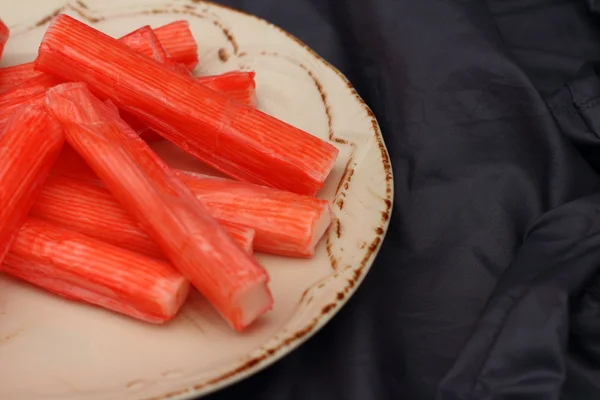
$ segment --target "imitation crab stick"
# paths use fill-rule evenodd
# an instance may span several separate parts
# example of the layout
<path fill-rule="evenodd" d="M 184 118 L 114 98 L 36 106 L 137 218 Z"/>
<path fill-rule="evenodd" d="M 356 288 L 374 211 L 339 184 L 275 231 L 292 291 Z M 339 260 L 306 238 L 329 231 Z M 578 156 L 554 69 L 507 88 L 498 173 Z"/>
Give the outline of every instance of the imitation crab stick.
<path fill-rule="evenodd" d="M 33 61 L 25 63 L 7 67 L 0 68 L 0 93 L 5 92 L 29 80 L 44 73 L 35 70 Z"/>
<path fill-rule="evenodd" d="M 187 21 L 176 21 L 153 30 L 157 39 L 174 63 L 185 65 L 193 69 L 197 63 L 198 59 L 197 54 L 197 45 L 191 33 Z M 35 70 L 33 61 L 26 63 L 13 66 L 0 68 L 0 93 L 10 89 L 40 74 L 40 72 Z M 137 44 L 132 36 L 140 35 L 139 29 L 121 38 L 119 40 L 127 40 L 131 41 L 129 45 L 139 51 L 148 51 L 150 43 L 145 42 L 146 38 L 144 34 L 137 38 Z M 2 39 L 2 28 L 0 25 L 0 42 Z M 160 38 L 156 34 L 160 35 L 164 41 L 160 41 Z"/>
<path fill-rule="evenodd" d="M 236 330 L 241 330 L 272 308 L 272 297 L 267 285 L 269 280 L 266 271 L 233 240 L 165 163 L 151 150 L 149 146 L 104 103 L 92 95 L 84 83 L 69 83 L 54 87 L 47 92 L 46 105 L 51 112 L 63 125 L 67 141 L 77 151 L 125 209 L 135 218 L 173 264 L 209 301 Z"/>
<path fill-rule="evenodd" d="M 220 220 L 251 227 L 255 230 L 254 250 L 279 255 L 308 258 L 314 255 L 316 246 L 331 224 L 331 215 L 328 201 L 310 196 L 299 195 L 289 192 L 237 181 L 181 171 L 175 171 L 182 181 L 210 211 L 211 215 Z"/>
<path fill-rule="evenodd" d="M 138 52 L 167 66 L 177 72 L 191 76 L 191 74 L 186 67 L 173 61 L 153 30 L 148 26 L 144 26 L 120 38 L 120 41 Z M 136 117 L 126 112 L 122 112 L 121 115 L 125 122 L 129 125 L 145 140 L 149 142 L 161 139 L 161 137 L 153 131 L 143 122 Z"/>
<path fill-rule="evenodd" d="M 0 94 L 0 129 L 11 117 L 15 109 L 28 105 L 42 105 L 45 97 L 45 91 L 61 81 L 50 75 L 44 74 L 39 75 L 8 91 Z"/>
<path fill-rule="evenodd" d="M 36 69 L 59 76 L 65 80 L 86 82 L 96 91 L 111 99 L 118 107 L 136 116 L 161 135 L 205 163 L 236 179 L 313 196 L 321 189 L 337 158 L 338 150 L 331 144 L 260 111 L 230 100 L 225 96 L 194 82 L 192 78 L 184 76 L 136 52 L 109 36 L 62 13 L 54 19 L 46 32 L 41 44 L 36 62 Z"/>
<path fill-rule="evenodd" d="M 167 262 L 154 259 L 114 246 L 35 218 L 29 218 L 21 227 L 0 271 L 29 282 L 48 291 L 70 299 L 89 303 L 151 323 L 163 323 L 173 318 L 181 307 L 185 300 L 189 291 L 189 282 Z"/>
<path fill-rule="evenodd" d="M 37 98 L 43 98 L 45 91 L 57 84 L 62 83 L 60 79 L 48 74 L 42 73 L 0 94 L 0 109 L 5 113 L 9 106 L 13 104 L 31 102 Z"/>
<path fill-rule="evenodd" d="M 34 62 L 31 62 L 10 67 L 0 68 L 0 92 L 4 92 L 0 95 L 0 112 L 4 110 L 3 103 L 9 99 L 13 100 L 17 98 L 21 98 L 25 99 L 39 95 L 45 94 L 46 90 L 62 82 L 61 80 L 54 76 L 34 70 Z M 163 47 L 161 43 L 157 43 L 158 39 L 152 30 L 148 27 L 142 27 L 118 39 L 134 50 L 164 63 L 168 57 L 167 50 Z"/>
<path fill-rule="evenodd" d="M 178 63 L 185 65 L 189 70 L 193 70 L 198 63 L 198 50 L 196 41 L 194 38 L 187 21 L 182 20 L 175 21 L 166 25 L 153 29 L 159 40 L 167 51 L 172 59 Z"/>
<path fill-rule="evenodd" d="M 162 251 L 157 246 L 145 233 L 134 218 L 127 212 L 123 208 L 106 188 L 96 185 L 59 176 L 51 176 L 46 181 L 29 214 L 106 242 L 155 258 L 164 258 Z M 246 252 L 253 254 L 254 229 L 226 221 L 219 221 L 221 225 Z"/>
<path fill-rule="evenodd" d="M 197 82 L 213 90 L 226 94 L 229 98 L 250 106 L 256 106 L 254 72 L 231 71 L 220 75 L 207 76 L 203 76 L 195 78 Z M 121 38 L 120 41 L 138 52 L 157 61 L 175 71 L 187 76 L 192 76 L 188 70 L 172 58 L 167 49 L 163 46 L 155 32 L 148 26 L 144 26 Z"/>
<path fill-rule="evenodd" d="M 230 99 L 236 101 L 251 107 L 256 107 L 257 101 L 255 91 L 256 84 L 254 78 L 256 73 L 252 72 L 232 71 L 219 75 L 196 77 L 196 82 L 225 95 Z M 151 129 L 137 118 L 127 113 L 123 113 L 124 120 L 137 131 L 143 139 L 149 142 L 162 139 L 162 137 Z"/>
<path fill-rule="evenodd" d="M 175 71 L 189 76 L 193 76 L 189 70 L 185 66 L 174 61 L 155 33 L 150 26 L 144 26 L 121 38 L 120 41 L 136 51 L 160 62 Z"/>
<path fill-rule="evenodd" d="M 255 72 L 231 71 L 220 75 L 204 76 L 196 78 L 197 82 L 213 90 L 221 93 L 225 95 L 230 99 L 237 101 L 241 103 L 252 107 L 256 107 L 257 102 L 255 90 L 256 86 L 255 81 Z"/>
<path fill-rule="evenodd" d="M 170 58 L 167 51 L 159 40 L 154 31 L 148 26 L 143 26 L 118 39 L 129 47 L 134 49 L 140 53 L 146 55 L 146 56 L 163 62 Z"/>
<path fill-rule="evenodd" d="M 29 104 L 31 105 L 43 102 L 46 90 L 63 82 L 60 79 L 52 75 L 43 73 L 39 74 L 0 94 L 0 127 L 7 121 L 15 108 Z M 235 100 L 251 106 L 255 106 L 255 85 L 253 72 L 242 72 L 234 71 L 219 75 L 196 78 L 197 82 L 204 84 L 208 87 L 212 88 Z M 137 130 L 141 133 L 148 128 L 145 124 L 140 122 L 138 119 L 128 115 L 127 121 Z"/>
<path fill-rule="evenodd" d="M 0 57 L 1 59 L 4 49 L 5 45 L 9 38 L 10 32 L 9 28 L 8 28 L 2 20 L 0 20 Z"/>
<path fill-rule="evenodd" d="M 256 84 L 254 78 L 256 73 L 252 72 L 232 71 L 219 75 L 196 77 L 196 82 L 225 95 L 230 99 L 241 103 L 251 107 L 256 107 L 257 101 L 255 91 Z M 145 140 L 149 142 L 163 139 L 160 135 L 147 127 L 147 125 L 139 121 L 139 119 L 125 113 L 126 122 L 132 126 L 141 136 Z"/>
<path fill-rule="evenodd" d="M 35 70 L 33 62 L 22 64 L 13 66 L 0 68 L 0 93 L 9 90 L 14 87 L 24 82 L 41 74 L 41 72 Z"/>
<path fill-rule="evenodd" d="M 5 103 L 19 99 L 24 102 L 44 93 L 50 88 L 62 82 L 59 78 L 49 74 L 42 73 L 33 69 L 34 62 L 11 67 L 0 68 L 0 89 L 5 81 L 17 82 L 6 90 L 0 90 L 0 112 L 5 111 Z M 254 72 L 231 71 L 220 75 L 206 76 L 195 78 L 197 82 L 209 88 L 220 92 L 235 100 L 250 106 L 256 106 Z M 156 34 L 148 27 L 143 27 L 119 39 L 119 40 L 135 50 L 162 63 L 169 62 L 174 63 L 165 49 L 161 47 L 161 44 L 156 42 Z M 189 75 L 189 72 L 176 69 L 183 74 Z"/>
<path fill-rule="evenodd" d="M 316 246 L 331 224 L 331 213 L 328 201 L 310 196 L 305 196 L 257 185 L 190 172 L 173 169 L 181 180 L 206 207 L 210 214 L 221 222 L 227 221 L 234 224 L 251 228 L 255 230 L 254 249 L 261 252 L 294 257 L 309 258 L 313 256 Z M 101 232 L 93 234 L 88 231 L 82 231 L 93 236 L 102 234 L 103 226 L 92 223 L 85 225 L 85 221 L 96 220 L 93 216 L 86 215 L 86 203 L 92 199 L 85 199 L 84 184 L 76 193 L 67 187 L 69 181 L 80 181 L 95 187 L 102 186 L 98 178 L 81 157 L 69 146 L 65 146 L 52 172 L 55 176 L 70 178 L 63 181 L 56 179 L 48 180 L 33 207 L 32 212 L 38 207 L 43 207 L 45 213 L 52 214 L 56 221 L 61 218 L 61 211 L 71 209 L 85 229 Z M 72 204 L 60 204 L 57 196 L 62 196 L 65 203 L 75 199 Z M 47 198 L 45 193 L 52 194 L 57 199 Z"/>
<path fill-rule="evenodd" d="M 64 142 L 63 130 L 57 121 L 53 118 L 41 107 L 25 107 L 17 109 L 0 134 L 0 262 L 7 252 L 16 235 L 18 228 L 24 221 L 34 201 L 60 152 Z"/>
<path fill-rule="evenodd" d="M 61 83 L 60 79 L 52 75 L 38 72 L 33 70 L 33 63 L 17 66 L 24 71 L 28 70 L 34 73 L 29 79 L 14 86 L 0 94 L 0 127 L 4 124 L 15 108 L 23 105 L 40 103 L 43 99 L 47 90 L 56 85 Z M 197 82 L 204 84 L 208 87 L 218 90 L 235 100 L 251 106 L 256 106 L 254 72 L 230 72 L 220 75 L 197 78 Z M 152 41 L 157 37 L 150 28 L 144 27 L 120 39 L 134 49 L 148 55 L 151 54 L 153 48 L 161 45 Z M 157 134 L 147 128 L 147 125 L 131 115 L 124 113 L 123 117 L 138 133 L 142 134 L 145 140 L 151 140 L 161 138 Z M 9 67 L 0 69 L 0 87 L 6 81 L 2 71 L 18 67 Z M 165 56 L 158 47 L 155 55 L 157 60 L 165 60 Z M 28 76 L 25 71 L 22 76 Z M 178 69 L 182 73 L 188 72 Z M 28 66 L 28 68 L 21 67 Z"/>
<path fill-rule="evenodd" d="M 0 68 L 0 118 L 0 124 L 5 119 L 15 106 L 41 99 L 47 90 L 62 82 L 57 77 L 34 70 L 34 63 L 32 62 L 11 67 Z M 246 72 L 232 71 L 225 74 L 195 78 L 197 82 L 222 93 L 235 100 L 251 106 L 256 106 L 254 72 Z M 134 50 L 141 53 L 162 63 L 167 63 L 172 66 L 176 64 L 175 60 L 171 58 L 167 50 L 162 46 L 153 30 L 146 26 L 118 39 Z M 189 76 L 189 71 L 179 68 L 174 69 Z"/>
<path fill-rule="evenodd" d="M 231 72 L 226 74 L 218 76 L 200 77 L 195 80 L 200 84 L 204 84 L 211 89 L 219 91 L 227 95 L 230 99 L 238 101 L 250 106 L 256 107 L 254 73 L 235 72 Z M 188 76 L 192 76 L 186 67 L 172 59 L 169 53 L 161 43 L 155 32 L 148 26 L 144 26 L 121 38 L 120 41 L 140 53 L 161 63 L 174 71 Z M 150 129 L 136 117 L 124 112 L 122 118 L 140 134 L 145 141 L 152 141 L 160 139 L 162 137 Z"/>

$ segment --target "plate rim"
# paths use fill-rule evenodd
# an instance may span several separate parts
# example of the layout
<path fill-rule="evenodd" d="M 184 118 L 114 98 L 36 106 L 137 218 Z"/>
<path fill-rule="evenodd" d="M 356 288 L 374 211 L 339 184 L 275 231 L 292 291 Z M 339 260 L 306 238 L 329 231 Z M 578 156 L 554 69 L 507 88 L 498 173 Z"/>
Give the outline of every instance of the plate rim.
<path fill-rule="evenodd" d="M 339 271 L 339 276 L 353 272 L 353 277 L 348 281 L 343 290 L 345 295 L 324 306 L 320 315 L 292 332 L 286 332 L 282 338 L 281 345 L 274 349 L 264 349 L 262 356 L 255 356 L 247 360 L 241 360 L 220 371 L 218 377 L 210 378 L 206 383 L 191 384 L 187 387 L 143 400 L 189 400 L 201 398 L 244 380 L 274 364 L 295 350 L 310 339 L 326 325 L 346 304 L 356 292 L 369 272 L 378 254 L 389 229 L 394 200 L 394 177 L 389 155 L 379 124 L 375 115 L 345 75 L 300 39 L 272 22 L 248 12 L 225 5 L 206 0 L 182 0 L 167 4 L 170 8 L 192 3 L 195 7 L 201 4 L 227 11 L 257 20 L 290 39 L 306 51 L 326 68 L 334 72 L 348 88 L 360 107 L 364 109 L 371 121 L 374 143 L 379 148 L 385 176 L 386 192 L 386 209 L 382 214 L 382 219 L 372 241 L 368 246 L 366 254 L 358 264 Z M 73 11 L 89 23 L 94 24 L 101 20 L 90 15 L 85 0 L 66 0 L 60 8 L 55 10 L 30 28 L 37 28 L 47 23 L 56 15 L 65 11 Z M 141 4 L 137 7 L 151 9 L 152 1 L 147 4 Z M 339 182 L 343 182 L 349 165 L 348 164 Z M 335 273 L 328 276 L 326 280 L 335 277 Z M 308 288 L 305 292 L 316 286 L 316 284 Z"/>

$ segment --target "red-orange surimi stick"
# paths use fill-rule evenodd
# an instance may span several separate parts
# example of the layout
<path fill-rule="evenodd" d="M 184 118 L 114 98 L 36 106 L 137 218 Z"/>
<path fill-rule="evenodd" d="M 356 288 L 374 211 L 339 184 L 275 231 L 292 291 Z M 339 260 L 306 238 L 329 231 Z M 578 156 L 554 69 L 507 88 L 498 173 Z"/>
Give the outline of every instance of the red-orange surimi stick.
<path fill-rule="evenodd" d="M 200 77 L 195 78 L 197 82 L 211 89 L 219 92 L 225 95 L 229 98 L 251 107 L 256 107 L 257 101 L 255 91 L 256 84 L 254 80 L 255 72 L 248 72 L 232 71 L 220 75 Z M 138 132 L 145 141 L 150 142 L 162 139 L 160 135 L 147 127 L 147 125 L 131 115 L 126 114 L 125 121 Z"/>
<path fill-rule="evenodd" d="M 255 108 L 256 104 L 255 89 L 254 72 L 233 72 L 221 75 L 195 78 L 197 82 L 203 84 L 212 89 L 226 94 L 230 99 L 238 101 Z M 165 65 L 174 71 L 188 76 L 192 76 L 185 66 L 174 61 L 161 43 L 156 34 L 149 26 L 145 26 L 121 38 L 121 41 L 133 49 Z M 148 142 L 163 139 L 160 135 L 150 129 L 142 122 L 137 118 L 123 111 L 122 117 L 142 138 Z"/>
<path fill-rule="evenodd" d="M 7 105 L 17 101 L 25 101 L 26 98 L 30 100 L 36 96 L 45 94 L 45 91 L 54 86 L 62 82 L 60 79 L 48 74 L 44 74 L 42 73 L 5 92 L 0 95 L 0 109 L 5 110 Z"/>
<path fill-rule="evenodd" d="M 87 82 L 91 88 L 109 98 L 122 109 L 138 117 L 163 136 L 200 160 L 224 173 L 237 179 L 313 196 L 320 190 L 333 167 L 338 151 L 333 145 L 258 110 L 230 100 L 225 96 L 194 82 L 191 78 L 178 74 L 138 53 L 112 38 L 62 13 L 56 17 L 46 32 L 39 50 L 35 69 L 55 74 L 66 80 Z"/>
<path fill-rule="evenodd" d="M 16 106 L 17 107 L 26 104 L 32 104 L 42 101 L 47 90 L 56 85 L 62 83 L 55 77 L 48 74 L 39 73 L 39 75 L 1 94 L 0 95 L 0 126 L 4 123 Z M 198 82 L 204 84 L 208 87 L 221 92 L 232 99 L 254 107 L 256 104 L 254 72 L 244 72 L 234 71 L 219 75 L 195 78 Z M 157 140 L 161 138 L 144 124 L 134 117 L 124 112 L 122 116 L 131 127 L 135 130 L 147 141 Z"/>
<path fill-rule="evenodd" d="M 189 289 L 189 282 L 168 263 L 138 254 L 34 218 L 28 218 L 21 228 L 0 270 L 51 292 L 67 298 L 92 304 L 151 323 L 162 323 L 168 321 L 174 317 L 186 299 Z"/>
<path fill-rule="evenodd" d="M 164 259 L 162 251 L 146 234 L 139 226 L 138 222 L 118 203 L 114 197 L 105 187 L 58 176 L 52 176 L 47 179 L 29 214 L 43 219 L 114 245 L 152 257 Z M 254 229 L 226 221 L 219 221 L 221 225 L 246 252 L 253 254 Z"/>
<path fill-rule="evenodd" d="M 150 58 L 163 62 L 170 58 L 166 50 L 150 26 L 144 26 L 139 28 L 120 38 L 121 42 Z"/>
<path fill-rule="evenodd" d="M 197 82 L 211 89 L 219 92 L 225 95 L 229 98 L 251 107 L 256 107 L 257 101 L 255 91 L 256 84 L 254 78 L 256 73 L 252 72 L 231 71 L 220 75 L 199 77 L 195 78 Z M 131 126 L 140 134 L 142 138 L 148 142 L 154 141 L 162 139 L 160 135 L 147 127 L 147 125 L 131 115 L 127 115 L 125 119 L 127 123 Z"/>
<path fill-rule="evenodd" d="M 42 101 L 47 90 L 56 85 L 61 83 L 60 79 L 52 75 L 30 70 L 35 73 L 33 77 L 12 87 L 0 94 L 0 127 L 4 124 L 15 108 L 27 104 L 35 104 Z M 198 82 L 205 82 L 207 86 L 220 91 L 234 99 L 252 106 L 255 106 L 255 92 L 254 73 L 244 72 L 232 72 L 221 75 L 198 78 Z M 143 28 L 130 34 L 129 39 L 120 39 L 128 42 L 130 46 L 137 51 L 148 52 L 147 48 L 152 46 L 149 40 L 157 36 L 148 28 Z M 125 113 L 124 118 L 137 132 L 144 135 L 144 139 L 149 141 L 155 139 L 157 135 L 148 129 L 146 124 L 141 122 L 136 118 Z M 0 87 L 5 81 L 1 71 L 16 67 L 0 68 Z M 33 68 L 33 63 L 21 65 Z M 132 41 L 131 37 L 137 39 Z"/>
<path fill-rule="evenodd" d="M 197 46 L 186 21 L 177 21 L 156 29 L 165 38 L 165 42 L 160 42 L 164 48 L 169 54 L 174 63 L 183 64 L 193 62 L 195 53 L 195 62 L 190 69 L 194 68 L 197 61 Z M 34 62 L 25 63 L 13 66 L 0 68 L 0 93 L 8 90 L 42 73 L 34 69 Z M 136 50 L 141 51 L 143 50 L 148 51 L 147 43 L 140 42 Z M 135 31 L 119 39 L 122 40 L 138 31 Z M 0 25 L 0 42 L 2 35 L 2 28 Z M 175 55 L 170 54 L 171 50 Z"/>
<path fill-rule="evenodd" d="M 31 69 L 32 74 L 27 74 L 31 77 L 23 81 L 0 94 L 0 115 L 5 115 L 13 110 L 6 107 L 10 104 L 19 106 L 37 98 L 42 95 L 50 88 L 58 84 L 62 83 L 60 79 L 52 75 L 39 72 Z M 198 82 L 214 90 L 219 91 L 236 100 L 248 105 L 255 106 L 255 89 L 254 72 L 246 72 L 232 71 L 225 74 L 195 78 Z M 123 40 L 132 48 L 145 54 L 149 51 L 144 49 L 153 46 L 149 41 L 151 38 L 144 29 L 144 36 L 136 41 Z M 0 86 L 2 81 L 2 70 L 12 69 L 16 67 L 8 67 L 6 68 L 0 68 Z M 33 68 L 33 63 L 28 63 L 17 67 L 28 65 L 29 68 Z M 163 59 L 159 54 L 155 59 L 159 61 Z M 143 28 L 134 32 L 137 36 Z"/>
<path fill-rule="evenodd" d="M 59 156 L 50 173 L 51 176 L 65 176 L 72 179 L 81 180 L 98 186 L 105 187 L 98 177 L 81 156 L 66 142 Z"/>
<path fill-rule="evenodd" d="M 7 112 L 4 106 L 8 101 L 15 102 L 18 98 L 23 103 L 56 85 L 62 83 L 59 78 L 34 70 L 34 62 L 8 67 L 0 68 L 0 96 L 0 112 Z M 197 81 L 214 90 L 219 91 L 236 100 L 251 106 L 255 106 L 255 89 L 254 72 L 246 72 L 232 71 L 225 74 L 195 78 Z M 133 49 L 162 63 L 176 64 L 170 57 L 166 49 L 162 47 L 153 31 L 148 27 L 143 27 L 119 39 Z M 189 76 L 189 71 L 176 68 L 176 70 Z"/>
<path fill-rule="evenodd" d="M 0 92 L 4 92 L 0 95 L 0 112 L 6 112 L 3 103 L 9 100 L 14 101 L 19 98 L 24 102 L 30 97 L 34 97 L 46 92 L 50 88 L 63 82 L 58 78 L 49 74 L 45 74 L 34 69 L 34 62 L 32 62 L 10 67 L 0 68 Z M 119 41 L 123 42 L 133 49 L 145 55 L 152 56 L 156 59 L 162 62 L 168 58 L 167 50 L 163 47 L 150 27 L 143 27 L 120 38 Z M 2 90 L 5 86 L 7 90 Z"/>
<path fill-rule="evenodd" d="M 125 209 L 135 218 L 173 264 L 216 308 L 236 330 L 241 330 L 272 308 L 272 298 L 267 285 L 269 279 L 267 273 L 251 256 L 244 252 L 169 168 L 132 129 L 116 116 L 113 110 L 90 93 L 84 83 L 61 84 L 47 91 L 46 105 L 64 127 L 67 141 L 77 151 Z"/>
<path fill-rule="evenodd" d="M 17 233 L 18 228 L 24 221 L 33 203 L 59 154 L 64 142 L 64 134 L 58 122 L 53 118 L 41 107 L 26 107 L 17 109 L 0 134 L 0 263 L 8 251 Z"/>
<path fill-rule="evenodd" d="M 252 107 L 256 107 L 257 101 L 255 91 L 256 86 L 255 79 L 255 72 L 250 72 L 232 71 L 219 75 L 198 77 L 196 78 L 197 82 L 213 90 L 224 94 L 231 99 Z"/>
<path fill-rule="evenodd" d="M 144 26 L 121 38 L 121 42 L 150 58 L 159 62 L 178 72 L 192 76 L 186 67 L 173 61 L 153 30 L 148 26 Z M 149 142 L 161 139 L 161 137 L 150 129 L 147 125 L 136 117 L 124 111 L 120 113 L 124 121 L 131 127 L 145 140 Z"/>
<path fill-rule="evenodd" d="M 177 63 L 184 64 L 189 70 L 193 70 L 198 63 L 197 44 L 190 29 L 187 21 L 181 20 L 153 29 L 159 40 L 170 55 Z"/>
<path fill-rule="evenodd" d="M 9 90 L 18 85 L 24 82 L 41 74 L 39 71 L 35 71 L 33 62 L 28 62 L 30 63 L 21 64 L 13 66 L 0 68 L 0 93 Z"/>
<path fill-rule="evenodd" d="M 162 44 L 153 30 L 148 26 L 144 26 L 120 39 L 126 45 L 144 55 L 166 65 L 173 70 L 188 76 L 192 76 L 191 72 L 182 64 L 178 63 L 172 59 L 168 52 Z"/>
<path fill-rule="evenodd" d="M 226 221 L 251 228 L 255 230 L 254 249 L 261 252 L 294 257 L 309 258 L 314 255 L 316 246 L 331 224 L 331 213 L 328 201 L 310 196 L 305 196 L 252 184 L 173 169 L 181 180 L 206 207 L 211 215 L 221 221 Z M 96 175 L 69 146 L 65 146 L 53 171 L 57 176 L 69 177 L 71 180 L 82 181 L 91 186 L 103 186 Z M 51 199 L 42 200 L 45 191 L 53 186 L 58 186 L 53 191 L 66 184 L 54 179 L 52 184 L 47 182 L 34 207 L 40 202 L 56 209 L 54 218 L 61 218 L 62 205 L 53 205 Z M 80 213 L 79 217 L 83 224 L 92 218 Z M 83 197 L 84 193 L 65 195 L 65 202 L 68 196 L 75 198 Z M 73 203 L 74 212 L 85 207 Z M 89 225 L 83 228 L 92 230 L 103 229 Z"/>
<path fill-rule="evenodd" d="M 9 28 L 8 28 L 2 20 L 0 20 L 0 57 L 1 59 L 4 49 L 5 45 L 9 38 L 10 32 Z"/>
<path fill-rule="evenodd" d="M 256 106 L 254 72 L 247 72 L 234 71 L 218 75 L 197 77 L 196 81 L 213 90 L 226 94 L 230 98 L 250 106 Z M 120 41 L 136 51 L 149 57 L 165 65 L 176 72 L 180 72 L 183 75 L 192 76 L 188 70 L 172 58 L 167 49 L 163 46 L 155 32 L 148 26 L 144 26 L 121 38 Z"/>
<path fill-rule="evenodd" d="M 314 255 L 316 246 L 331 224 L 331 213 L 328 201 L 310 196 L 299 195 L 289 192 L 232 180 L 175 170 L 182 181 L 210 211 L 211 215 L 220 220 L 233 222 L 240 225 L 252 227 L 255 231 L 254 249 L 261 252 L 285 256 L 309 258 Z"/>
<path fill-rule="evenodd" d="M 0 94 L 0 128 L 6 123 L 13 113 L 15 109 L 25 105 L 42 105 L 46 90 L 59 83 L 61 81 L 49 74 L 41 74 L 10 90 Z"/>
<path fill-rule="evenodd" d="M 161 43 L 153 30 L 148 26 L 144 26 L 120 39 L 121 41 L 138 52 L 167 66 L 174 71 L 190 76 L 192 76 L 188 69 L 184 65 L 176 63 L 170 56 L 167 51 Z M 153 131 L 144 123 L 134 116 L 122 111 L 121 116 L 145 141 L 149 142 L 162 139 L 158 134 Z"/>

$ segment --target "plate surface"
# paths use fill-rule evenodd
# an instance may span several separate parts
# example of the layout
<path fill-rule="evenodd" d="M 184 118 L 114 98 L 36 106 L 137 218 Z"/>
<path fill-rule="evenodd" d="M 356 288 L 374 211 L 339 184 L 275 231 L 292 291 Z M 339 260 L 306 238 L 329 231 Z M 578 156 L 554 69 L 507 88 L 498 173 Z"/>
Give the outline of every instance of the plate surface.
<path fill-rule="evenodd" d="M 393 194 L 392 173 L 387 153 L 375 117 L 343 76 L 298 40 L 264 20 L 218 5 L 201 1 L 81 0 L 66 3 L 62 0 L 3 0 L 0 5 L 0 16 L 11 28 L 12 36 L 6 47 L 2 67 L 33 60 L 47 24 L 53 15 L 63 11 L 114 36 L 120 36 L 143 25 L 159 26 L 177 19 L 187 19 L 199 44 L 200 63 L 196 74 L 214 74 L 236 69 L 256 70 L 258 106 L 266 112 L 335 144 L 341 150 L 338 161 L 320 196 L 331 201 L 335 220 L 313 260 L 295 260 L 263 255 L 256 256 L 271 275 L 275 308 L 244 334 L 232 332 L 200 296 L 194 293 L 176 319 L 164 326 L 151 326 L 98 308 L 72 303 L 6 277 L 0 278 L 0 359 L 9 361 L 0 363 L 0 398 L 13 400 L 46 399 L 76 400 L 187 399 L 214 391 L 254 373 L 277 360 L 304 342 L 330 319 L 356 290 L 370 267 L 386 232 L 391 211 Z M 164 142 L 155 147 L 172 165 L 192 170 L 201 170 L 200 164 Z"/>

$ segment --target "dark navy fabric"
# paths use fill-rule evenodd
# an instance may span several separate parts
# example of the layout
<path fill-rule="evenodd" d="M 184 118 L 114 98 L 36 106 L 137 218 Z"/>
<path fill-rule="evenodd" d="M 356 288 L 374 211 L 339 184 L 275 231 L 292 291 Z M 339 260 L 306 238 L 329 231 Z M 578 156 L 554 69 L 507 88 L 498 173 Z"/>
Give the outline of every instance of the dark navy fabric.
<path fill-rule="evenodd" d="M 541 399 L 587 400 L 600 398 L 600 66 L 600 33 L 599 2 L 590 0 L 230 0 L 221 3 L 261 16 L 297 36 L 344 73 L 377 115 L 390 154 L 395 178 L 395 202 L 390 229 L 373 268 L 352 300 L 323 330 L 296 351 L 254 377 L 207 397 L 211 400 L 238 398 L 273 400 L 380 399 L 492 400 Z"/>

